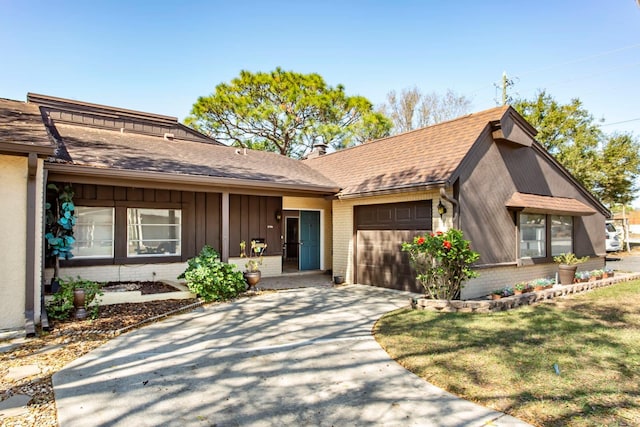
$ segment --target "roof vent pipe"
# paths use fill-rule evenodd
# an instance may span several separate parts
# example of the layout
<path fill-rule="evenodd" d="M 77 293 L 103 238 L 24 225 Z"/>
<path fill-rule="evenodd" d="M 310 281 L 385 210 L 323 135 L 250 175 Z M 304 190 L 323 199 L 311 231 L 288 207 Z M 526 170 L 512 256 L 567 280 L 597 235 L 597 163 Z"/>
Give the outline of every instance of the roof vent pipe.
<path fill-rule="evenodd" d="M 453 205 L 453 218 L 452 216 L 453 227 L 459 229 L 459 202 L 455 199 L 447 195 L 445 188 L 440 188 L 440 195 L 443 199 L 447 201 Z"/>

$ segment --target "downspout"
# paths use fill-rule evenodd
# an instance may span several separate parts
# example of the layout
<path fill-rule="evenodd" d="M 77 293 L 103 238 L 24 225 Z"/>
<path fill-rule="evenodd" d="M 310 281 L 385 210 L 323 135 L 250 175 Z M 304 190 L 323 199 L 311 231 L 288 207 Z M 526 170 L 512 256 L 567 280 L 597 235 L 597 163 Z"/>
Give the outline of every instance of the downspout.
<path fill-rule="evenodd" d="M 28 158 L 27 198 L 26 256 L 25 265 L 26 269 L 25 280 L 25 328 L 27 336 L 35 336 L 34 300 L 35 296 L 35 240 L 36 232 L 35 228 L 36 224 L 36 181 L 38 158 L 36 153 L 29 153 Z"/>
<path fill-rule="evenodd" d="M 445 188 L 441 187 L 440 190 L 440 196 L 445 200 L 452 204 L 453 208 L 453 215 L 452 219 L 453 227 L 457 229 L 459 229 L 459 202 L 455 199 L 447 195 Z"/>

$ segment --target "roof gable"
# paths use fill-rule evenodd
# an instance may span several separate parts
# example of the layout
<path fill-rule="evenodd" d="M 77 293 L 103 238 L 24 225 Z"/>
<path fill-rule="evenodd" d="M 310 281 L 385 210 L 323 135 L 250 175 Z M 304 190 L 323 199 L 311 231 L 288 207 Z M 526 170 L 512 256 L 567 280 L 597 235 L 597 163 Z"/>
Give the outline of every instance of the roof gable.
<path fill-rule="evenodd" d="M 446 122 L 370 142 L 351 148 L 303 161 L 329 177 L 342 187 L 341 196 L 360 195 L 427 186 L 443 185 L 449 181 L 473 145 L 492 122 L 499 123 L 511 107 L 504 106 L 468 115 Z"/>

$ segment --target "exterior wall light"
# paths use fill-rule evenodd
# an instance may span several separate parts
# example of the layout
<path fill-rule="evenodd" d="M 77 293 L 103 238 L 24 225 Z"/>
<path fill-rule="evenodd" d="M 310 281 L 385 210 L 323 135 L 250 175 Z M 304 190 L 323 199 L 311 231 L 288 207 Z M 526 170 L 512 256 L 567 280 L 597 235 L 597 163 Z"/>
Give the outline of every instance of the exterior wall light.
<path fill-rule="evenodd" d="M 440 200 L 437 206 L 437 210 L 442 220 L 443 215 L 446 214 L 447 210 L 445 206 L 442 202 L 441 200 Z"/>

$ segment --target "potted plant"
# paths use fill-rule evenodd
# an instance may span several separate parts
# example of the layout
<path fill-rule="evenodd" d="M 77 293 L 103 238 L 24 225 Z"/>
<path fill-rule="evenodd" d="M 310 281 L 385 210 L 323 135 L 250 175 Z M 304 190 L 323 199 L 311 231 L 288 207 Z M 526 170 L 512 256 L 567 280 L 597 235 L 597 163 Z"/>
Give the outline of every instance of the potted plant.
<path fill-rule="evenodd" d="M 608 267 L 606 267 L 603 271 L 603 278 L 607 278 L 614 277 L 614 271 L 612 268 Z"/>
<path fill-rule="evenodd" d="M 560 283 L 563 285 L 568 285 L 572 284 L 574 279 L 578 264 L 582 263 L 588 260 L 588 257 L 577 258 L 574 253 L 564 253 L 560 255 L 554 257 L 554 261 L 559 264 L 559 273 Z"/>
<path fill-rule="evenodd" d="M 575 283 L 582 283 L 588 281 L 590 276 L 589 272 L 583 271 L 579 272 L 576 272 L 575 275 Z"/>
<path fill-rule="evenodd" d="M 603 277 L 604 271 L 600 269 L 595 269 L 591 271 L 590 274 L 589 280 L 592 281 L 601 280 Z"/>
<path fill-rule="evenodd" d="M 519 282 L 514 285 L 514 294 L 516 295 L 520 295 L 528 291 L 529 290 L 529 286 L 528 283 L 524 282 Z"/>
<path fill-rule="evenodd" d="M 551 279 L 543 278 L 533 280 L 530 284 L 534 291 L 540 291 L 548 288 L 552 286 L 553 282 Z"/>
<path fill-rule="evenodd" d="M 243 274 L 247 283 L 250 288 L 254 287 L 261 279 L 261 272 L 258 268 L 262 265 L 263 259 L 263 254 L 267 246 L 265 243 L 259 243 L 252 239 L 247 255 L 247 246 L 245 241 L 240 242 L 240 258 L 247 258 L 247 262 L 245 264 L 245 270 Z"/>
<path fill-rule="evenodd" d="M 51 202 L 45 203 L 46 213 L 46 229 L 45 238 L 47 243 L 48 255 L 50 259 L 53 263 L 54 273 L 51 283 L 51 292 L 56 293 L 60 287 L 59 282 L 59 260 L 63 259 L 67 260 L 73 257 L 72 251 L 75 240 L 73 236 L 73 228 L 77 219 L 74 215 L 75 207 L 73 201 L 74 192 L 70 184 L 60 188 L 55 184 L 50 184 L 46 187 L 52 193 Z"/>
<path fill-rule="evenodd" d="M 492 300 L 496 300 L 502 298 L 503 294 L 503 290 L 502 288 L 500 289 L 496 289 L 492 291 L 491 292 L 490 296 Z"/>
<path fill-rule="evenodd" d="M 57 319 L 67 319 L 71 313 L 75 308 L 75 319 L 81 320 L 86 318 L 89 314 L 94 320 L 98 316 L 99 304 L 99 297 L 103 295 L 100 283 L 94 281 L 82 279 L 79 275 L 76 279 L 70 278 L 65 279 L 59 278 L 60 289 L 46 305 L 47 313 L 50 318 Z M 91 310 L 87 314 L 87 308 Z"/>

